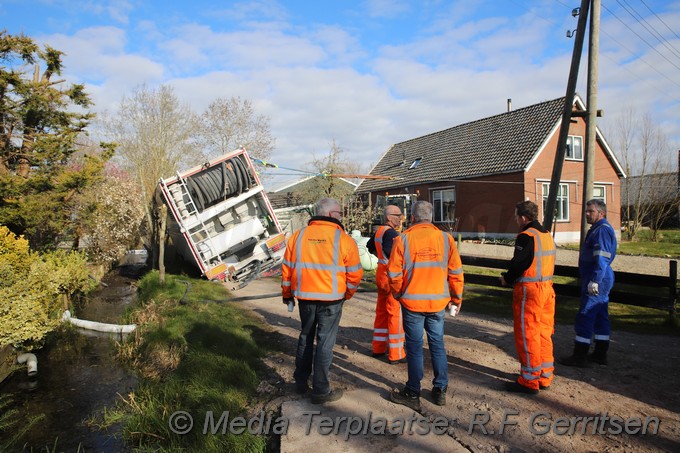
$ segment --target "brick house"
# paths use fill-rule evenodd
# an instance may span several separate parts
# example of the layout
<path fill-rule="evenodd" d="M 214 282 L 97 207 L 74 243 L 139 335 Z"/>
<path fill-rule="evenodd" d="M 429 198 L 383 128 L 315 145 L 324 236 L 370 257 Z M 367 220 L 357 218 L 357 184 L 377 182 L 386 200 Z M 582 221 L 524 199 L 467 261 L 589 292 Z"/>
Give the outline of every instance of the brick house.
<path fill-rule="evenodd" d="M 401 196 L 430 201 L 435 207 L 434 223 L 441 228 L 459 233 L 465 238 L 483 238 L 510 239 L 517 235 L 517 226 L 514 220 L 514 205 L 519 201 L 527 199 L 538 203 L 540 222 L 548 193 L 565 99 L 563 97 L 464 124 L 392 145 L 383 155 L 371 171 L 372 175 L 393 176 L 393 180 L 363 180 L 355 192 L 369 197 L 372 204 L 379 206 Z M 569 132 L 569 149 L 564 163 L 557 202 L 557 215 L 554 225 L 556 243 L 571 243 L 579 241 L 581 220 L 586 122 L 583 117 L 572 116 Z M 604 198 L 608 208 L 608 219 L 620 236 L 621 214 L 620 178 L 625 177 L 624 171 L 598 128 L 596 141 L 593 197 Z M 585 111 L 585 105 L 579 96 L 574 96 L 573 111 Z"/>

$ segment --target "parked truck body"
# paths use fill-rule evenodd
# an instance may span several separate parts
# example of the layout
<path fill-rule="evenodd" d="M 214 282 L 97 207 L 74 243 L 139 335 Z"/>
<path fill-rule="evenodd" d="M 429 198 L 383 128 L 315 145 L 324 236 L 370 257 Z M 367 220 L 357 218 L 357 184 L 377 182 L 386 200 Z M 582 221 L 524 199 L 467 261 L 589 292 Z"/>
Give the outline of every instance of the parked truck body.
<path fill-rule="evenodd" d="M 285 236 L 246 150 L 237 150 L 204 164 L 159 181 L 159 188 L 170 211 L 168 233 L 182 256 L 187 260 L 195 263 L 205 277 L 211 280 L 221 280 L 227 282 L 234 289 L 242 287 L 262 273 L 268 273 L 281 264 L 285 247 Z"/>

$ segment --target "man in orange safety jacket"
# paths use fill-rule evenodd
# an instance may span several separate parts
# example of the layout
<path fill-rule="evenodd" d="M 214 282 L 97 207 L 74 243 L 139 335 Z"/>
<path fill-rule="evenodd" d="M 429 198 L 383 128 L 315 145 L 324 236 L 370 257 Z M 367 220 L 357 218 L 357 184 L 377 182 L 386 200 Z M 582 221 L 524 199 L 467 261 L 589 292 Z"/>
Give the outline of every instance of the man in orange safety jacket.
<path fill-rule="evenodd" d="M 378 257 L 378 263 L 375 276 L 377 291 L 377 297 L 372 346 L 372 351 L 374 358 L 387 354 L 389 363 L 394 364 L 405 362 L 404 342 L 404 333 L 402 323 L 401 308 L 399 302 L 392 297 L 387 274 L 387 266 L 394 239 L 399 235 L 398 231 L 401 227 L 403 216 L 399 207 L 394 205 L 387 205 L 384 210 L 385 224 L 379 227 L 367 243 L 367 250 Z"/>
<path fill-rule="evenodd" d="M 316 205 L 316 215 L 309 221 L 308 226 L 294 233 L 288 241 L 282 265 L 282 297 L 285 305 L 298 300 L 301 325 L 296 354 L 294 377 L 298 394 L 309 391 L 308 380 L 313 373 L 311 402 L 315 405 L 337 400 L 343 395 L 341 389 L 331 390 L 328 376 L 333 357 L 333 352 L 344 301 L 352 298 L 359 286 L 363 271 L 356 242 L 345 232 L 341 223 L 342 211 L 339 202 L 330 198 L 323 198 Z"/>
<path fill-rule="evenodd" d="M 394 389 L 391 393 L 391 401 L 404 405 L 416 411 L 420 411 L 420 395 L 424 364 L 423 355 L 423 332 L 427 335 L 434 377 L 431 395 L 434 403 L 441 406 L 445 405 L 448 385 L 448 360 L 443 338 L 444 330 L 445 307 L 460 309 L 464 284 L 462 263 L 453 237 L 432 224 L 433 208 L 431 202 L 417 201 L 411 207 L 411 227 L 395 239 L 388 264 L 388 276 L 392 293 L 402 306 L 403 325 L 405 333 L 405 345 L 408 373 L 408 379 L 403 389 Z"/>
<path fill-rule="evenodd" d="M 555 244 L 550 234 L 536 219 L 538 215 L 538 206 L 530 201 L 524 201 L 517 204 L 515 210 L 515 219 L 521 230 L 516 239 L 514 254 L 507 272 L 503 273 L 500 279 L 502 286 L 513 285 L 513 302 L 514 338 L 520 364 L 520 375 L 516 381 L 506 383 L 505 387 L 507 391 L 534 395 L 550 387 L 553 377 L 554 363 L 552 336 L 554 332 L 555 294 L 553 287 L 553 277 L 556 253 Z"/>

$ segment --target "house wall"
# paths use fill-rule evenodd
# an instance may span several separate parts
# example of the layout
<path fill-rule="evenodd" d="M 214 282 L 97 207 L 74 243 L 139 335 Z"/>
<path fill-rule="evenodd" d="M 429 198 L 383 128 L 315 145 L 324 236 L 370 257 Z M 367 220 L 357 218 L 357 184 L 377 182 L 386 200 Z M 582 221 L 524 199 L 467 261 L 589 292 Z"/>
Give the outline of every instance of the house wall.
<path fill-rule="evenodd" d="M 567 184 L 569 200 L 569 216 L 567 221 L 555 221 L 554 226 L 556 243 L 570 243 L 579 242 L 583 210 L 583 183 L 584 161 L 565 160 L 562 171 L 561 184 Z M 621 190 L 619 178 L 614 168 L 608 159 L 599 141 L 595 150 L 594 185 L 605 186 L 605 198 L 608 212 L 607 217 L 620 238 L 621 220 Z M 547 151 L 557 149 L 558 131 L 556 132 L 525 175 L 525 197 L 537 203 L 539 207 L 539 216 L 542 221 L 544 216 L 543 207 L 543 183 L 550 183 L 554 161 L 554 153 Z M 569 135 L 577 135 L 583 137 L 583 145 L 585 149 L 585 121 L 581 118 L 577 118 L 578 122 L 570 127 Z"/>

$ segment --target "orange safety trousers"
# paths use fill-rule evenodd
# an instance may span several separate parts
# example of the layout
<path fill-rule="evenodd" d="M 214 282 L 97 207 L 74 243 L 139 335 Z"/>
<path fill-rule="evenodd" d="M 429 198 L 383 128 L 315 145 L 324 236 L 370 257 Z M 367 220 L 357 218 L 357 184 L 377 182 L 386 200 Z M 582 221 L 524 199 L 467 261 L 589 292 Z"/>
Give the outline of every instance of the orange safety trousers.
<path fill-rule="evenodd" d="M 404 342 L 405 338 L 403 327 L 401 308 L 400 304 L 389 292 L 385 292 L 379 289 L 378 292 L 374 325 L 374 331 L 372 344 L 373 354 L 382 354 L 387 352 L 389 361 L 394 361 L 405 358 Z"/>
<path fill-rule="evenodd" d="M 538 390 L 540 386 L 549 386 L 553 380 L 554 362 L 552 336 L 554 332 L 555 294 L 551 281 L 515 284 L 513 291 L 514 336 L 516 348 L 521 367 L 518 383 L 526 387 Z"/>

